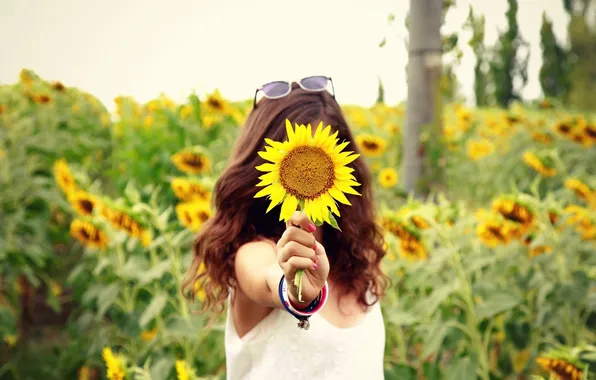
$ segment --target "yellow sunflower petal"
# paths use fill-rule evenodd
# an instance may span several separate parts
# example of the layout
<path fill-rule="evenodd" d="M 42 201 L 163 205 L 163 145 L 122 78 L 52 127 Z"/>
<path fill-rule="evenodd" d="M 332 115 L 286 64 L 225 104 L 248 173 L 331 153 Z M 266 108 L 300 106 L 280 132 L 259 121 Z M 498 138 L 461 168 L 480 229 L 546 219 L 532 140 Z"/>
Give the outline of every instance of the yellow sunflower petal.
<path fill-rule="evenodd" d="M 344 152 L 339 154 L 338 162 L 337 160 L 336 164 L 342 165 L 346 165 L 350 163 L 356 159 L 361 155 L 359 154 L 354 154 L 350 156 L 349 154 L 351 154 L 354 152 Z M 348 153 L 345 155 L 343 154 Z"/>
<path fill-rule="evenodd" d="M 294 138 L 294 131 L 292 128 L 291 122 L 287 119 L 286 120 L 286 131 L 288 139 L 288 141 L 292 141 Z"/>
<path fill-rule="evenodd" d="M 268 212 L 280 203 L 284 198 L 286 194 L 286 192 L 284 188 L 279 184 L 276 184 L 271 186 L 275 187 L 274 188 L 271 195 L 271 202 L 266 212 Z"/>
<path fill-rule="evenodd" d="M 329 189 L 329 194 L 335 199 L 341 203 L 352 206 L 351 205 L 351 204 L 347 198 L 345 196 L 337 187 L 333 186 L 333 187 Z"/>
<path fill-rule="evenodd" d="M 258 198 L 263 197 L 269 195 L 273 194 L 272 193 L 275 189 L 273 185 L 269 185 L 261 190 L 256 194 L 255 194 L 254 198 Z"/>
<path fill-rule="evenodd" d="M 257 170 L 264 172 L 270 172 L 275 170 L 279 168 L 279 165 L 274 164 L 270 163 L 266 163 L 256 167 Z"/>
<path fill-rule="evenodd" d="M 329 193 L 325 193 L 324 195 L 323 193 L 322 199 L 327 207 L 329 207 L 333 213 L 339 217 L 340 213 L 335 201 Z"/>
<path fill-rule="evenodd" d="M 288 195 L 285 199 L 282 205 L 280 215 L 280 221 L 283 220 L 286 222 L 289 220 L 297 209 L 298 205 L 298 200 L 295 196 L 291 195 Z"/>
<path fill-rule="evenodd" d="M 260 176 L 259 178 L 262 182 L 260 183 L 272 183 L 278 180 L 279 178 L 279 172 L 275 171 L 273 171 L 268 173 L 267 173 Z"/>
<path fill-rule="evenodd" d="M 283 153 L 269 147 L 266 147 L 266 151 L 265 152 L 261 151 L 258 152 L 259 156 L 268 161 L 275 163 L 279 162 L 284 157 Z"/>
<path fill-rule="evenodd" d="M 339 181 L 335 181 L 334 184 L 334 188 L 336 188 L 342 192 L 344 193 L 356 195 L 362 195 L 352 188 L 345 182 Z"/>
<path fill-rule="evenodd" d="M 284 143 L 275 141 L 268 138 L 265 138 L 265 142 L 266 142 L 274 148 L 278 150 L 282 150 L 283 151 L 285 147 L 285 145 Z"/>

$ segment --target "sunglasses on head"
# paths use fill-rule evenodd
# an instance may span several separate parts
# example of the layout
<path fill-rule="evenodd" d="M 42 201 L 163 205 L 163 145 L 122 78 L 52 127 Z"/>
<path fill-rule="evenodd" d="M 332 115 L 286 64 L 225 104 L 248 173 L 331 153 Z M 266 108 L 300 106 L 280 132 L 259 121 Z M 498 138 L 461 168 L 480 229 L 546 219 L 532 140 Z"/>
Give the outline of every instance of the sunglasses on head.
<path fill-rule="evenodd" d="M 295 82 L 289 81 L 274 81 L 265 84 L 256 90 L 253 103 L 253 108 L 256 107 L 257 101 L 257 95 L 260 90 L 267 99 L 278 99 L 287 96 L 292 90 L 292 84 Z M 326 90 L 329 83 L 331 83 L 333 99 L 335 98 L 334 87 L 331 77 L 323 76 L 311 76 L 295 81 L 304 91 L 318 92 Z"/>

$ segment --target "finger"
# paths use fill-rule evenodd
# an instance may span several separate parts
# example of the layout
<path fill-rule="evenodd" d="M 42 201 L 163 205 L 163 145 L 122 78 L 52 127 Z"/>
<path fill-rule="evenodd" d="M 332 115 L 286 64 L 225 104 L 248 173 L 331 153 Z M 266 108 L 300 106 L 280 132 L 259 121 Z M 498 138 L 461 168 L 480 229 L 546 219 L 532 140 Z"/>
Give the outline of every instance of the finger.
<path fill-rule="evenodd" d="M 323 245 L 318 242 L 315 239 L 315 243 L 314 250 L 316 256 L 322 256 L 326 255 L 326 251 Z"/>
<path fill-rule="evenodd" d="M 287 261 L 282 268 L 288 279 L 294 279 L 296 271 L 300 269 L 309 270 L 314 270 L 314 264 L 312 260 L 304 257 L 300 257 L 294 256 Z"/>
<path fill-rule="evenodd" d="M 289 227 L 283 234 L 277 244 L 279 249 L 283 248 L 287 244 L 292 241 L 299 243 L 309 248 L 314 248 L 315 244 L 315 240 L 314 235 L 310 233 L 297 227 Z"/>
<path fill-rule="evenodd" d="M 303 212 L 296 211 L 286 224 L 287 228 L 291 226 L 295 226 L 312 233 L 316 230 L 316 227 Z"/>
<path fill-rule="evenodd" d="M 282 264 L 288 261 L 293 257 L 302 257 L 314 260 L 315 256 L 315 252 L 314 250 L 294 241 L 290 241 L 279 251 L 279 255 L 278 260 Z"/>

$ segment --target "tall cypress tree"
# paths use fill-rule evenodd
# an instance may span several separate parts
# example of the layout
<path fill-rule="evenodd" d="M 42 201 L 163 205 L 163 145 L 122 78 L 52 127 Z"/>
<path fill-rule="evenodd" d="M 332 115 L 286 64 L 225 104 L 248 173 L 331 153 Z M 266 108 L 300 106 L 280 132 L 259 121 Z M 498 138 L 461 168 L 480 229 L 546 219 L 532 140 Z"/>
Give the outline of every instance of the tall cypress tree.
<path fill-rule="evenodd" d="M 541 37 L 542 59 L 542 64 L 539 75 L 540 84 L 545 97 L 556 98 L 566 103 L 570 84 L 567 57 L 567 53 L 563 47 L 559 44 L 553 30 L 553 25 L 544 12 L 542 18 L 542 24 L 540 32 Z"/>
<path fill-rule="evenodd" d="M 508 0 L 509 7 L 506 13 L 508 24 L 507 30 L 500 34 L 498 41 L 495 46 L 493 59 L 490 63 L 490 70 L 494 87 L 494 95 L 496 103 L 502 107 L 508 107 L 512 101 L 521 99 L 521 91 L 528 79 L 527 70 L 529 58 L 529 44 L 520 36 L 517 20 L 517 15 L 518 7 L 517 0 Z M 527 52 L 521 59 L 517 56 L 523 49 Z M 521 86 L 515 88 L 514 81 L 519 78 Z"/>
<path fill-rule="evenodd" d="M 596 28 L 591 21 L 594 19 L 596 8 L 596 0 L 563 0 L 565 9 L 570 15 L 570 19 L 568 27 L 568 33 L 570 45 L 569 52 L 569 78 L 570 82 L 569 99 L 569 104 L 580 109 L 593 110 L 596 106 L 596 97 L 594 97 L 596 90 Z"/>
<path fill-rule="evenodd" d="M 489 105 L 489 79 L 487 69 L 487 50 L 484 42 L 485 38 L 485 15 L 475 16 L 471 5 L 470 7 L 468 17 L 466 21 L 465 26 L 471 30 L 472 34 L 469 43 L 476 57 L 476 62 L 474 68 L 474 91 L 476 106 L 480 107 Z"/>

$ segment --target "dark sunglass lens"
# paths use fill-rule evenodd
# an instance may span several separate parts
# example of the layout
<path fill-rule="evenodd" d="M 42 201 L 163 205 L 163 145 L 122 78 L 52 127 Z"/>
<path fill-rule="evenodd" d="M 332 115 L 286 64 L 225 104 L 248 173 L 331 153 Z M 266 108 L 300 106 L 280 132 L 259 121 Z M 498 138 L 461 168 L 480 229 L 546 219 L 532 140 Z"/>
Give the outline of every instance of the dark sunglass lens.
<path fill-rule="evenodd" d="M 313 77 L 308 77 L 301 80 L 301 83 L 304 88 L 311 90 L 322 90 L 326 88 L 327 86 L 328 80 L 326 77 L 322 76 L 311 76 Z"/>
<path fill-rule="evenodd" d="M 279 97 L 285 95 L 289 90 L 289 83 L 280 81 L 275 81 L 277 82 L 272 82 L 264 85 L 262 89 L 262 90 L 266 96 L 271 97 Z"/>

